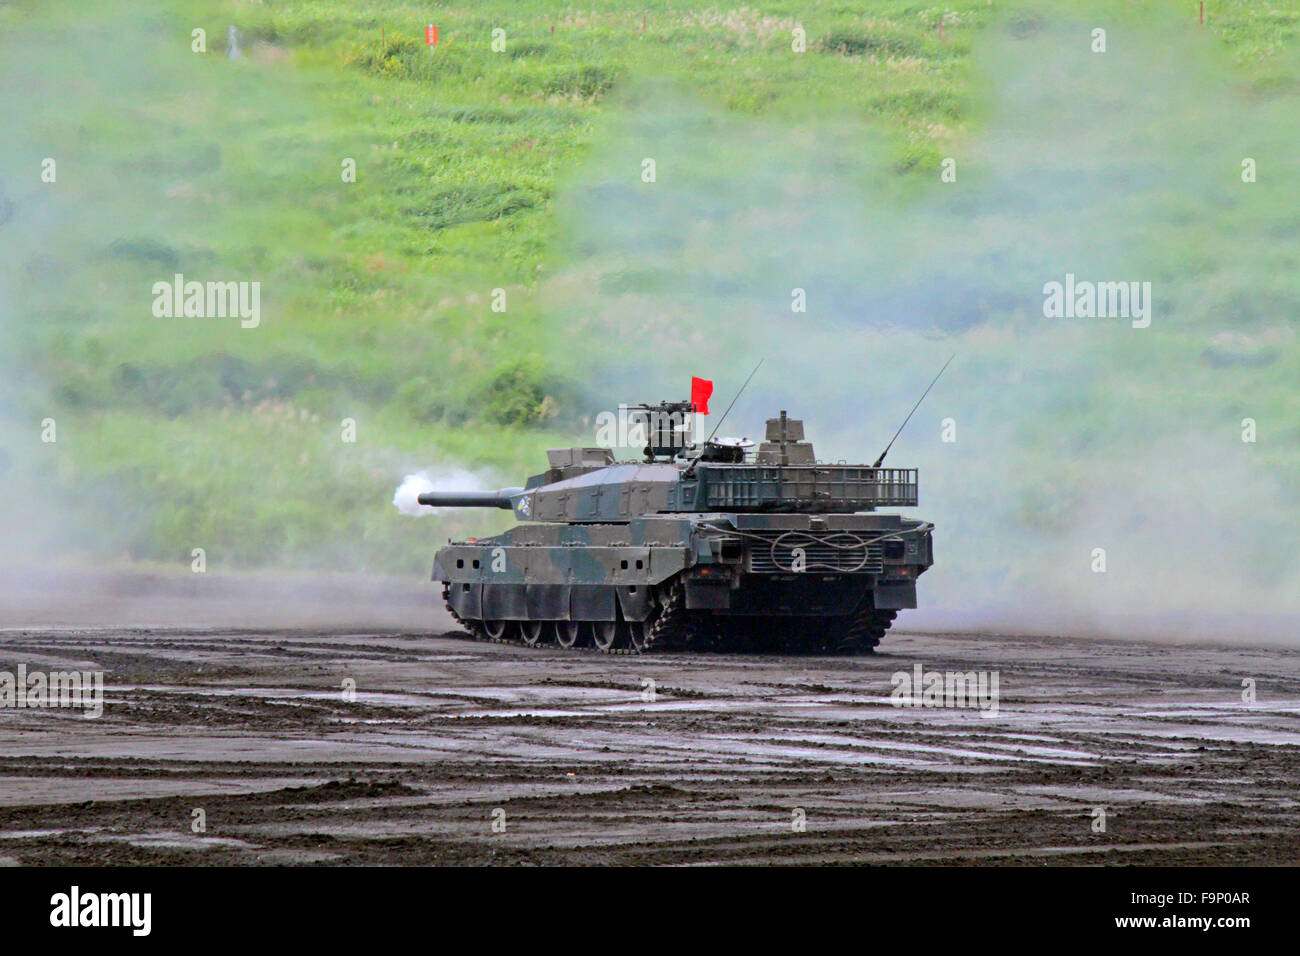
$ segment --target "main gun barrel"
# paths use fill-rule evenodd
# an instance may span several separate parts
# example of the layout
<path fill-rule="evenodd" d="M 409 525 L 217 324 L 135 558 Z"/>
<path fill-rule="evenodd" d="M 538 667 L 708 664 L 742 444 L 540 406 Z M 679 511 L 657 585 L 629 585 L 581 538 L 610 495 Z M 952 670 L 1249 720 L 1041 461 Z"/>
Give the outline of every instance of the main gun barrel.
<path fill-rule="evenodd" d="M 511 496 L 519 494 L 523 489 L 517 488 L 507 488 L 495 491 L 429 492 L 419 494 L 417 499 L 419 504 L 436 507 L 493 507 L 512 511 Z"/>

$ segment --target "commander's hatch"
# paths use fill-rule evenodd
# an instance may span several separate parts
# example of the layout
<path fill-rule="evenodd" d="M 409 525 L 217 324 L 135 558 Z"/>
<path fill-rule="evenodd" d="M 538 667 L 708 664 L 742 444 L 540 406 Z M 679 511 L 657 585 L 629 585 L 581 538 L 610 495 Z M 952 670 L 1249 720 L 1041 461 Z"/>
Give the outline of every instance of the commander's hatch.
<path fill-rule="evenodd" d="M 744 462 L 751 449 L 755 447 L 755 442 L 747 438 L 721 437 L 706 441 L 698 453 L 698 461 L 707 463 L 739 464 Z"/>

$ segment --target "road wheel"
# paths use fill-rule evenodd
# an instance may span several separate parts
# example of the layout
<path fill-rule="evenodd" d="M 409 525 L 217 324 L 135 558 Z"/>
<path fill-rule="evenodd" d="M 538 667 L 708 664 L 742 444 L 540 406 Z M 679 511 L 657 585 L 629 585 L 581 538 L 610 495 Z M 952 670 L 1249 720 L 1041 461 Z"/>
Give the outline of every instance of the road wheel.
<path fill-rule="evenodd" d="M 553 634 L 553 630 L 550 626 L 549 622 L 538 620 L 521 622 L 520 629 L 523 641 L 527 646 L 535 646 L 549 642 Z"/>
<path fill-rule="evenodd" d="M 516 622 L 501 620 L 485 620 L 483 623 L 483 628 L 486 635 L 493 640 L 501 640 L 511 636 L 515 628 Z"/>
<path fill-rule="evenodd" d="M 625 622 L 616 621 L 598 621 L 593 623 L 593 642 L 599 650 L 607 652 L 626 644 L 627 638 L 627 630 Z"/>
<path fill-rule="evenodd" d="M 635 621 L 626 623 L 629 647 L 639 653 L 644 650 L 648 643 L 648 636 L 654 624 L 654 619 L 644 621 Z"/>
<path fill-rule="evenodd" d="M 589 635 L 583 632 L 590 630 L 582 621 L 560 621 L 555 623 L 556 637 L 556 642 L 560 647 L 568 649 L 585 644 Z"/>

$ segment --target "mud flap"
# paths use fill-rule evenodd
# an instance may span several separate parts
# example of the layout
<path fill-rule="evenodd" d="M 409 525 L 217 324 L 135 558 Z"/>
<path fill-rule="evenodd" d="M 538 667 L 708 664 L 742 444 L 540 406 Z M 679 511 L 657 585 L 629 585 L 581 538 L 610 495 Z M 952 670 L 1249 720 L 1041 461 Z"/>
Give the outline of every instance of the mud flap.
<path fill-rule="evenodd" d="M 482 584 L 483 591 L 482 602 L 483 618 L 487 620 L 522 620 L 527 618 L 525 585 L 504 583 L 500 584 Z"/>
<path fill-rule="evenodd" d="M 917 607 L 916 587 L 914 583 L 878 585 L 873 592 L 874 608 L 884 610 L 913 609 Z"/>
<path fill-rule="evenodd" d="M 569 587 L 565 585 L 543 584 L 532 584 L 527 586 L 526 603 L 528 618 L 532 620 L 570 620 L 570 602 Z"/>
<path fill-rule="evenodd" d="M 731 603 L 731 590 L 728 582 L 722 581 L 716 583 L 708 582 L 687 581 L 685 590 L 686 594 L 685 602 L 688 609 L 724 610 L 729 608 Z"/>
<path fill-rule="evenodd" d="M 576 585 L 572 587 L 571 602 L 571 620 L 600 621 L 609 621 L 616 620 L 616 602 L 613 587 L 598 585 Z"/>
<path fill-rule="evenodd" d="M 477 620 L 482 618 L 482 585 L 477 583 L 459 582 L 453 582 L 449 584 L 448 601 L 458 616 L 466 620 Z"/>
<path fill-rule="evenodd" d="M 650 587 L 634 585 L 616 588 L 624 619 L 631 621 L 640 621 L 645 620 L 649 613 L 649 603 Z"/>

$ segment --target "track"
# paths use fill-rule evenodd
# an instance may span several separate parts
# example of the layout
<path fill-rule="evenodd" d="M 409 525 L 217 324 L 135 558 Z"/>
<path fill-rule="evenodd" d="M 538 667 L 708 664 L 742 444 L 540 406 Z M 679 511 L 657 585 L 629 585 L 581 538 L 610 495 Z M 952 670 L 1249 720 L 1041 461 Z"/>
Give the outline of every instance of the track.
<path fill-rule="evenodd" d="M 897 612 L 865 608 L 842 618 L 730 618 L 686 610 L 684 589 L 679 581 L 656 593 L 654 612 L 646 622 L 573 622 L 574 632 L 567 638 L 563 629 L 569 622 L 545 621 L 513 622 L 466 620 L 457 613 L 448 598 L 449 585 L 444 585 L 443 596 L 446 613 L 476 640 L 532 647 L 554 646 L 563 650 L 594 650 L 609 654 L 638 654 L 665 650 L 686 651 L 779 653 L 789 655 L 812 654 L 851 655 L 872 653 L 897 616 Z"/>
<path fill-rule="evenodd" d="M 107 705 L 99 721 L 57 711 L 0 709 L 0 863 L 605 863 L 678 864 L 797 862 L 1095 864 L 1300 863 L 1300 651 L 995 636 L 893 634 L 876 654 L 862 657 L 679 653 L 611 657 L 408 633 L 168 628 L 0 631 L 0 669 L 92 665 L 107 670 Z M 900 709 L 891 699 L 892 679 L 920 662 L 926 669 L 995 669 L 1002 697 L 996 716 L 960 709 Z M 1241 700 L 1245 678 L 1256 680 L 1256 702 Z M 1098 807 L 1106 810 L 1106 831 L 1094 831 Z M 202 810 L 206 829 L 194 832 L 194 810 Z"/>

